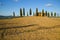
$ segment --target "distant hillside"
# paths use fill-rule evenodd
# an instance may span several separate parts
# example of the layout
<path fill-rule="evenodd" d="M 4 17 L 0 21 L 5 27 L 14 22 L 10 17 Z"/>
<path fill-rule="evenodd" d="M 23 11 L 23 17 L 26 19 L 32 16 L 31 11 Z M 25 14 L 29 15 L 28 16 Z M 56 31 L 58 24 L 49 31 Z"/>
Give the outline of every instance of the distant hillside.
<path fill-rule="evenodd" d="M 15 18 L 19 18 L 21 16 L 14 16 L 16 17 L 10 16 L 4 16 L 0 15 L 0 19 L 6 19 Z"/>
<path fill-rule="evenodd" d="M 4 16 L 0 15 L 0 19 L 12 18 L 12 16 Z"/>
<path fill-rule="evenodd" d="M 5 17 L 1 15 L 0 15 L 0 17 Z"/>

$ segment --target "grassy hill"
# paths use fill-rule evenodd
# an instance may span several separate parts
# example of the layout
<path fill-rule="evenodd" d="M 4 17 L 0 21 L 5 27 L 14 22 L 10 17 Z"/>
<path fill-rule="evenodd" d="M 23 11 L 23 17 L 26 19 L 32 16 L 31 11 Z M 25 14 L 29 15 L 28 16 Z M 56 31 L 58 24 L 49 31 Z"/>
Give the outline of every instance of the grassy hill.
<path fill-rule="evenodd" d="M 4 19 L 0 20 L 0 40 L 60 40 L 60 20 L 59 22 L 60 18 L 51 18 L 47 17 L 33 16 L 29 16 L 29 17 L 15 18 L 10 19 L 6 19 L 2 20 Z"/>

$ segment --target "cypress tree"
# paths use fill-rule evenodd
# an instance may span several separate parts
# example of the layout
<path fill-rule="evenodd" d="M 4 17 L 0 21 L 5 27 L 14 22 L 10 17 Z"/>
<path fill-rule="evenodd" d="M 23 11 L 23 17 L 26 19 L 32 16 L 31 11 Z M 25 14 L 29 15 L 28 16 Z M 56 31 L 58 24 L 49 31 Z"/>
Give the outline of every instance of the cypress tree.
<path fill-rule="evenodd" d="M 47 15 L 47 11 L 45 11 L 46 17 Z"/>
<path fill-rule="evenodd" d="M 48 18 L 50 15 L 48 11 L 48 13 Z"/>
<path fill-rule="evenodd" d="M 15 17 L 15 12 L 13 12 L 13 17 Z"/>
<path fill-rule="evenodd" d="M 38 8 L 36 8 L 36 16 L 38 16 Z"/>
<path fill-rule="evenodd" d="M 51 16 L 53 16 L 53 12 L 51 12 Z"/>
<path fill-rule="evenodd" d="M 55 18 L 56 16 L 56 11 L 54 14 Z"/>
<path fill-rule="evenodd" d="M 32 11 L 30 7 L 30 15 L 32 15 Z"/>
<path fill-rule="evenodd" d="M 44 9 L 42 9 L 42 16 L 44 16 Z"/>
<path fill-rule="evenodd" d="M 20 17 L 22 17 L 22 8 L 20 8 Z"/>
<path fill-rule="evenodd" d="M 25 17 L 25 8 L 23 8 L 23 14 Z"/>

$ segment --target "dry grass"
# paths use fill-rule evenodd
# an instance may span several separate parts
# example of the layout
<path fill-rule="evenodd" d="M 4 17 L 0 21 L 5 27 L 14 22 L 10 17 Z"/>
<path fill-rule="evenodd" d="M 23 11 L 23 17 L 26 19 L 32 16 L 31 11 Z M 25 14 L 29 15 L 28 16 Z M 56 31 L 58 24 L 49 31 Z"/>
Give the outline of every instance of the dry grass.
<path fill-rule="evenodd" d="M 25 17 L 19 18 L 8 19 L 0 20 L 0 40 L 60 40 L 60 20 L 59 22 L 60 18 L 52 18 L 44 17 L 36 16 L 38 17 L 35 16 L 31 17 L 33 16 L 29 17 Z"/>

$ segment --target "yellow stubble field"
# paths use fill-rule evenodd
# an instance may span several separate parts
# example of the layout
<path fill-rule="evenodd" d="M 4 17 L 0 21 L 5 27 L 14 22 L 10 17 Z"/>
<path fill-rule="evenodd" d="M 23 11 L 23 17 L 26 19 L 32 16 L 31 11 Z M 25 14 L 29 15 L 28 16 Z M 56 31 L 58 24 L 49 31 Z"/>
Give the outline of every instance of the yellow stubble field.
<path fill-rule="evenodd" d="M 0 40 L 60 40 L 60 18 L 52 18 L 46 17 L 34 16 L 30 16 L 28 17 L 15 18 L 9 19 L 1 19 L 0 22 Z"/>

